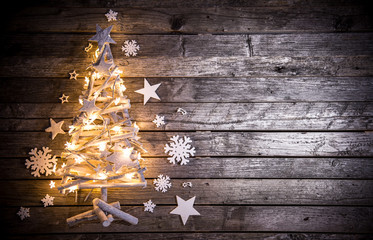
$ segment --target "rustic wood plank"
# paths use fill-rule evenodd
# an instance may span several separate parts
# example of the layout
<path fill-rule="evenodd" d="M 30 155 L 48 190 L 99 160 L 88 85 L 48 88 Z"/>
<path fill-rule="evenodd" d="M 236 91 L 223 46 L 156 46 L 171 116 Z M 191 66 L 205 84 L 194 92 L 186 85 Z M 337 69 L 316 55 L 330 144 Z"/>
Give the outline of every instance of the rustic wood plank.
<path fill-rule="evenodd" d="M 278 78 L 268 77 L 262 78 L 249 77 L 247 78 L 147 78 L 150 84 L 163 83 L 157 90 L 162 103 L 169 102 L 186 102 L 190 103 L 197 102 L 289 102 L 342 101 L 373 101 L 373 77 L 292 77 Z M 71 80 L 67 78 L 4 78 L 0 79 L 0 102 L 3 103 L 60 103 L 59 97 L 64 93 L 70 96 L 69 102 L 77 102 L 83 88 L 84 80 L 75 81 Z M 143 102 L 143 96 L 133 91 L 143 87 L 143 78 L 124 78 L 127 89 L 125 93 L 133 103 L 139 102 Z M 149 99 L 149 102 L 158 102 L 158 100 Z"/>
<path fill-rule="evenodd" d="M 19 208 L 3 208 L 4 216 L 1 221 L 8 233 L 25 233 L 29 234 L 34 233 L 57 233 L 92 232 L 96 233 L 101 232 L 111 233 L 116 232 L 171 232 L 180 231 L 184 232 L 199 231 L 224 231 L 228 232 L 233 231 L 257 231 L 262 232 L 266 231 L 281 232 L 321 232 L 326 233 L 330 232 L 347 233 L 372 233 L 373 226 L 372 219 L 373 209 L 368 207 L 350 207 L 282 206 L 195 206 L 196 210 L 200 212 L 201 216 L 191 216 L 186 225 L 183 226 L 179 216 L 168 214 L 176 205 L 171 206 L 157 206 L 153 214 L 150 217 L 149 213 L 143 211 L 143 206 L 125 206 L 121 208 L 130 214 L 139 218 L 139 224 L 134 226 L 129 226 L 122 221 L 115 221 L 107 228 L 102 227 L 98 222 L 88 222 L 75 227 L 69 228 L 65 223 L 65 219 L 72 216 L 92 208 L 93 207 L 31 207 L 30 212 L 33 217 L 21 222 L 19 218 L 16 214 Z M 198 197 L 196 202 L 198 205 Z"/>
<path fill-rule="evenodd" d="M 165 195 L 154 190 L 153 179 L 149 179 L 147 188 L 122 188 L 108 189 L 109 201 L 120 201 L 121 204 L 128 205 L 140 204 L 150 199 L 157 204 L 174 204 L 174 198 L 170 196 L 197 196 L 197 202 L 202 205 L 221 204 L 229 205 L 236 204 L 289 205 L 372 205 L 373 201 L 373 180 L 315 180 L 283 179 L 199 179 L 171 179 L 172 186 Z M 64 205 L 91 205 L 91 201 L 95 198 L 101 196 L 101 192 L 97 188 L 92 192 L 86 202 L 83 202 L 90 190 L 82 190 L 78 191 L 77 203 L 75 200 L 75 194 L 71 193 L 66 196 L 59 193 L 56 188 L 50 189 L 49 184 L 50 180 L 19 180 L 17 181 L 2 181 L 3 189 L 7 194 L 3 195 L 0 201 L 1 206 L 19 206 L 23 205 L 32 206 L 42 206 L 41 199 L 47 194 L 55 197 L 54 204 L 59 206 Z M 190 181 L 194 186 L 191 188 L 183 188 L 181 183 Z M 56 181 L 57 186 L 60 181 Z"/>
<path fill-rule="evenodd" d="M 181 7 L 146 7 L 142 6 L 136 7 L 132 6 L 125 8 L 114 8 L 118 13 L 118 21 L 109 24 L 114 24 L 113 32 L 124 33 L 169 33 L 173 32 L 190 33 L 240 33 L 263 32 L 292 32 L 296 31 L 303 32 L 328 31 L 367 31 L 373 28 L 370 14 L 365 3 L 361 4 L 352 3 L 346 5 L 322 3 L 317 4 L 300 2 L 295 2 L 286 6 L 268 6 L 254 7 L 242 5 L 234 6 L 230 0 L 230 6 L 198 7 L 191 5 Z M 109 8 L 70 8 L 62 5 L 61 7 L 30 7 L 15 11 L 8 19 L 7 30 L 21 32 L 94 32 L 96 23 L 108 25 L 105 15 Z"/>
<path fill-rule="evenodd" d="M 175 132 L 140 132 L 138 136 L 142 138 L 140 139 L 148 153 L 142 154 L 145 156 L 165 156 L 163 147 L 173 135 L 185 136 L 189 136 L 193 141 L 196 151 L 196 156 L 202 157 L 211 156 L 287 156 L 302 157 L 319 156 L 328 157 L 339 156 L 352 157 L 356 156 L 363 157 L 369 157 L 373 156 L 373 134 L 370 132 L 216 132 L 203 131 L 199 132 L 189 132 L 185 133 Z M 40 148 L 43 146 L 48 146 L 55 151 L 51 152 L 58 155 L 63 149 L 66 142 L 69 138 L 68 134 L 63 135 L 59 135 L 51 142 L 50 133 L 42 132 L 12 132 L 14 133 L 1 132 L 0 137 L 2 140 L 2 147 L 0 150 L 0 157 L 28 157 L 28 152 L 35 147 Z"/>
<path fill-rule="evenodd" d="M 16 235 L 8 236 L 12 240 L 29 238 L 41 240 L 48 240 L 52 239 L 61 240 L 69 240 L 73 239 L 78 240 L 112 240 L 135 239 L 145 239 L 149 240 L 168 239 L 198 240 L 212 239 L 229 240 L 235 239 L 236 240 L 255 240 L 262 239 L 266 240 L 285 239 L 319 240 L 360 240 L 373 238 L 373 234 L 344 234 L 312 233 L 262 233 L 240 232 L 234 232 L 230 233 L 222 232 L 194 233 L 187 233 L 183 232 L 173 233 L 118 233 L 114 234 L 110 233 L 90 233 L 84 234 L 78 233 L 62 234 L 36 235 L 32 234 Z"/>
<path fill-rule="evenodd" d="M 124 70 L 123 77 L 233 77 L 300 76 L 369 76 L 373 75 L 373 56 L 335 56 L 313 57 L 265 57 L 255 56 L 246 58 L 238 57 L 171 57 L 161 56 L 150 58 L 136 58 L 126 59 L 116 58 L 116 64 Z M 0 59 L 0 67 L 1 77 L 67 77 L 69 72 L 75 70 L 79 73 L 83 74 L 90 63 L 89 57 L 83 59 L 72 56 L 70 57 L 31 57 L 27 58 L 13 57 L 9 57 L 5 59 Z"/>
<path fill-rule="evenodd" d="M 184 130 L 306 130 L 373 130 L 373 105 L 369 102 L 329 102 L 327 103 L 202 103 L 198 104 L 192 103 L 150 103 L 144 106 L 142 103 L 132 104 L 130 111 L 131 118 L 137 123 L 141 130 L 169 130 L 173 131 Z M 0 104 L 0 127 L 0 131 L 44 131 L 50 124 L 48 118 L 52 118 L 65 121 L 63 129 L 68 131 L 68 126 L 72 124 L 72 118 L 77 115 L 81 105 L 77 104 Z M 156 114 L 165 116 L 166 125 L 158 129 L 153 122 Z M 176 111 L 180 106 L 188 112 L 185 116 Z"/>
<path fill-rule="evenodd" d="M 373 158 L 272 158 L 221 158 L 207 157 L 205 158 L 198 158 L 194 159 L 182 167 L 177 167 L 169 163 L 166 158 L 147 158 L 144 164 L 147 169 L 145 175 L 148 178 L 156 178 L 160 174 L 166 173 L 172 178 L 201 178 L 205 179 L 212 178 L 245 178 L 286 179 L 303 178 L 311 179 L 315 178 L 342 179 L 372 179 L 373 173 Z M 25 167 L 26 158 L 2 158 L 0 166 L 0 180 L 35 179 Z M 41 176 L 40 179 L 59 179 L 53 176 Z M 63 161 L 59 160 L 57 164 L 61 165 Z"/>
<path fill-rule="evenodd" d="M 129 40 L 136 40 L 140 47 L 137 57 L 158 57 L 162 56 L 175 57 L 214 57 L 218 56 L 222 57 L 237 56 L 245 57 L 258 56 L 282 56 L 291 57 L 314 56 L 334 56 L 373 55 L 373 44 L 371 40 L 373 37 L 373 33 L 367 33 L 328 33 L 306 34 L 250 34 L 222 35 L 134 35 L 112 34 L 112 38 L 118 43 L 111 45 L 111 49 L 116 58 L 122 58 L 131 59 L 124 55 L 121 49 L 124 41 Z M 84 50 L 93 34 L 49 34 L 14 34 L 12 35 L 5 35 L 0 38 L 3 43 L 0 49 L 4 56 L 45 57 L 68 57 L 72 56 L 82 58 L 86 58 L 87 54 Z M 96 47 L 94 47 L 89 54 L 90 56 Z"/>

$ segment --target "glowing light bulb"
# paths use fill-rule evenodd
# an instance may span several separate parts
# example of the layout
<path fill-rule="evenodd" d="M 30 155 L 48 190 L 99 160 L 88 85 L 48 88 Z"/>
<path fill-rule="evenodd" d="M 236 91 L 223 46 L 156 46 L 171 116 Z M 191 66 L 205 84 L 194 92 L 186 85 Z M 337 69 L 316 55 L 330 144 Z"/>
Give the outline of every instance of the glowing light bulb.
<path fill-rule="evenodd" d="M 112 130 L 118 133 L 119 132 L 121 131 L 121 127 L 120 126 L 116 126 L 111 129 Z"/>
<path fill-rule="evenodd" d="M 79 164 L 83 162 L 84 160 L 80 157 L 78 155 L 75 159 L 75 163 Z"/>
<path fill-rule="evenodd" d="M 123 84 L 120 84 L 119 87 L 120 91 L 123 92 L 127 89 L 126 88 Z"/>
<path fill-rule="evenodd" d="M 79 104 L 82 105 L 83 105 L 83 99 L 79 99 Z"/>
<path fill-rule="evenodd" d="M 98 172 L 98 177 L 100 180 L 104 180 L 108 177 L 107 176 L 105 173 L 101 172 L 99 174 Z"/>
<path fill-rule="evenodd" d="M 135 176 L 135 172 L 131 172 L 133 173 L 128 173 L 123 176 L 127 179 L 131 179 Z"/>
<path fill-rule="evenodd" d="M 118 102 L 119 103 L 121 99 L 119 97 L 117 98 L 116 98 L 114 102 L 116 106 L 117 104 L 118 106 Z"/>
<path fill-rule="evenodd" d="M 140 130 L 140 129 L 136 123 L 135 121 L 134 124 L 135 125 L 133 125 L 135 129 Z"/>
<path fill-rule="evenodd" d="M 69 189 L 69 193 L 76 191 L 78 188 L 78 186 L 74 186 L 67 188 Z"/>
<path fill-rule="evenodd" d="M 89 83 L 89 81 L 90 81 L 88 77 L 85 77 L 85 83 L 84 87 L 88 87 Z"/>
<path fill-rule="evenodd" d="M 65 146 L 68 150 L 73 150 L 77 147 L 76 146 L 74 143 L 67 142 L 66 141 Z"/>
<path fill-rule="evenodd" d="M 101 152 L 105 150 L 106 148 L 106 142 L 101 142 L 103 143 L 100 143 L 98 147 Z"/>

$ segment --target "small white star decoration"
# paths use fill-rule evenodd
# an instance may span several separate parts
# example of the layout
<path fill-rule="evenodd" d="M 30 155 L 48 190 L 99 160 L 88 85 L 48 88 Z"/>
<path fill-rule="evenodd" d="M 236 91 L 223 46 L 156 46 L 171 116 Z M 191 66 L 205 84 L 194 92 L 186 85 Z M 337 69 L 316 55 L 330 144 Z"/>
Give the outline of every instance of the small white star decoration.
<path fill-rule="evenodd" d="M 47 193 L 46 195 L 42 200 L 41 198 L 42 203 L 43 201 L 44 207 L 55 205 L 53 203 L 53 201 L 55 197 L 49 196 Z"/>
<path fill-rule="evenodd" d="M 176 196 L 178 206 L 173 210 L 169 213 L 172 214 L 176 214 L 180 215 L 183 223 L 183 225 L 185 225 L 190 215 L 200 215 L 200 213 L 193 207 L 194 203 L 196 197 L 195 196 L 186 201 L 181 198 L 178 196 Z"/>
<path fill-rule="evenodd" d="M 17 213 L 17 215 L 21 218 L 19 219 L 23 220 L 28 217 L 30 217 L 30 212 L 29 214 L 30 208 L 28 208 L 20 207 L 20 209 Z"/>
<path fill-rule="evenodd" d="M 96 106 L 95 105 L 95 99 L 94 99 L 90 101 L 89 101 L 85 99 L 83 99 L 83 107 L 79 109 L 81 110 L 79 111 L 83 111 L 85 112 L 89 115 L 91 115 L 93 112 L 101 110 L 101 109 Z"/>
<path fill-rule="evenodd" d="M 77 76 L 80 74 L 76 73 L 75 69 L 73 72 L 69 73 L 70 75 L 70 79 L 72 79 L 77 80 Z"/>
<path fill-rule="evenodd" d="M 113 21 L 117 21 L 117 18 L 116 18 L 118 14 L 118 12 L 116 12 L 110 9 L 108 13 L 105 14 L 105 15 L 107 18 L 108 22 Z"/>
<path fill-rule="evenodd" d="M 154 85 L 150 85 L 147 80 L 148 79 L 144 78 L 144 88 L 134 91 L 136 92 L 144 95 L 144 106 L 151 97 L 156 99 L 160 100 L 159 96 L 157 95 L 156 91 L 161 84 L 161 83 L 156 84 Z"/>
<path fill-rule="evenodd" d="M 62 104 L 66 102 L 68 102 L 68 99 L 70 97 L 65 95 L 65 94 L 61 94 L 63 95 L 58 99 L 60 99 Z"/>
<path fill-rule="evenodd" d="M 156 115 L 155 119 L 153 121 L 154 124 L 156 124 L 157 128 L 162 126 L 165 125 L 164 116 Z"/>
<path fill-rule="evenodd" d="M 61 128 L 64 122 L 65 121 L 61 121 L 57 123 L 51 118 L 50 117 L 50 122 L 51 126 L 44 130 L 47 132 L 51 132 L 52 134 L 52 141 L 56 136 L 56 135 L 60 133 L 61 134 L 65 134 L 65 133 Z"/>
<path fill-rule="evenodd" d="M 143 203 L 145 208 L 144 207 L 144 211 L 147 211 L 153 213 L 154 209 L 156 206 L 157 205 L 153 203 L 152 200 L 148 200 L 148 201 Z"/>

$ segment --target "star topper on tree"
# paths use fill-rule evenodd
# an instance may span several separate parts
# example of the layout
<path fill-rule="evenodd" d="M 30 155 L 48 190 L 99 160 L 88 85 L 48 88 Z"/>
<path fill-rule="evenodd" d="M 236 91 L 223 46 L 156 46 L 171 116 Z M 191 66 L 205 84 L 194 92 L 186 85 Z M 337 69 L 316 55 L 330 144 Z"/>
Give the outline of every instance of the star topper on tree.
<path fill-rule="evenodd" d="M 144 151 L 137 135 L 139 130 L 136 124 L 132 123 L 128 111 L 131 103 L 124 94 L 125 87 L 120 76 L 121 71 L 115 66 L 109 43 L 116 43 L 110 36 L 111 26 L 105 29 L 96 26 L 97 34 L 89 40 L 98 43 L 98 56 L 93 55 L 93 62 L 90 66 L 91 70 L 85 90 L 80 97 L 82 105 L 79 115 L 75 117 L 69 132 L 71 139 L 66 145 L 65 151 L 61 154 L 61 158 L 66 160 L 66 165 L 56 172 L 62 177 L 61 184 L 58 188 L 61 193 L 76 191 L 80 189 L 90 189 L 99 188 L 101 192 L 101 199 L 94 199 L 93 204 L 94 209 L 67 219 L 70 226 L 82 221 L 97 218 L 102 222 L 103 226 L 109 226 L 113 219 L 113 215 L 133 224 L 138 224 L 136 218 L 118 209 L 118 203 L 107 204 L 107 188 L 130 187 L 146 187 L 146 182 L 143 173 L 146 169 L 141 167 L 142 159 L 139 151 Z"/>

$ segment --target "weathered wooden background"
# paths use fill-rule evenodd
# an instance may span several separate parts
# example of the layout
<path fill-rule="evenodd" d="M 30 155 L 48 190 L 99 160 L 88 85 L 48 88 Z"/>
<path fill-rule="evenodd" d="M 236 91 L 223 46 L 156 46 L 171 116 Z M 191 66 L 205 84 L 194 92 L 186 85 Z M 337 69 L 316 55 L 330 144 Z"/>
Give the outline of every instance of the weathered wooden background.
<path fill-rule="evenodd" d="M 21 239 L 283 239 L 373 239 L 373 16 L 367 1 L 343 0 L 272 0 L 234 1 L 186 0 L 70 1 L 36 1 L 3 10 L 0 69 L 0 137 L 1 225 L 10 238 Z M 123 209 L 139 218 L 139 224 L 132 227 L 118 220 L 106 229 L 95 221 L 70 228 L 65 223 L 65 219 L 92 207 L 90 201 L 83 202 L 87 192 L 79 192 L 77 204 L 73 195 L 64 196 L 48 186 L 50 179 L 59 180 L 54 176 L 33 178 L 24 164 L 32 147 L 50 146 L 58 155 L 68 135 L 58 135 L 53 142 L 44 130 L 49 126 L 49 118 L 66 121 L 65 130 L 79 109 L 78 98 L 84 83 L 68 79 L 68 73 L 75 69 L 82 74 L 90 61 L 84 50 L 88 39 L 95 34 L 95 25 L 109 26 L 105 16 L 110 8 L 120 13 L 110 36 L 119 44 L 111 45 L 116 62 L 124 71 L 128 96 L 133 104 L 130 113 L 141 128 L 142 141 L 148 150 L 146 175 L 149 185 L 146 189 L 117 189 L 109 191 L 109 200 L 121 202 Z M 173 134 L 191 136 L 198 154 L 187 166 L 169 165 L 163 150 L 164 145 Z M 185 199 L 196 196 L 196 208 L 202 216 L 193 216 L 184 227 L 178 216 L 168 214 L 176 205 L 175 194 Z M 152 84 L 163 83 L 158 91 L 162 101 L 151 100 L 143 107 L 142 96 L 133 92 L 143 87 L 143 76 Z M 166 193 L 155 192 L 151 182 L 159 174 L 168 174 L 172 179 L 173 187 Z M 141 48 L 137 57 L 126 58 L 119 48 L 126 39 L 137 41 Z M 152 122 L 156 113 L 166 115 L 167 126 L 158 130 Z M 31 217 L 22 222 L 16 214 L 20 206 L 30 207 Z M 154 214 L 144 212 L 142 203 L 151 198 L 157 205 Z M 47 193 L 55 197 L 55 206 L 44 208 L 40 201 Z M 69 103 L 61 105 L 59 98 L 63 93 L 70 96 Z M 180 184 L 191 180 L 193 188 L 184 189 Z M 178 106 L 188 111 L 187 116 L 175 112 Z"/>

